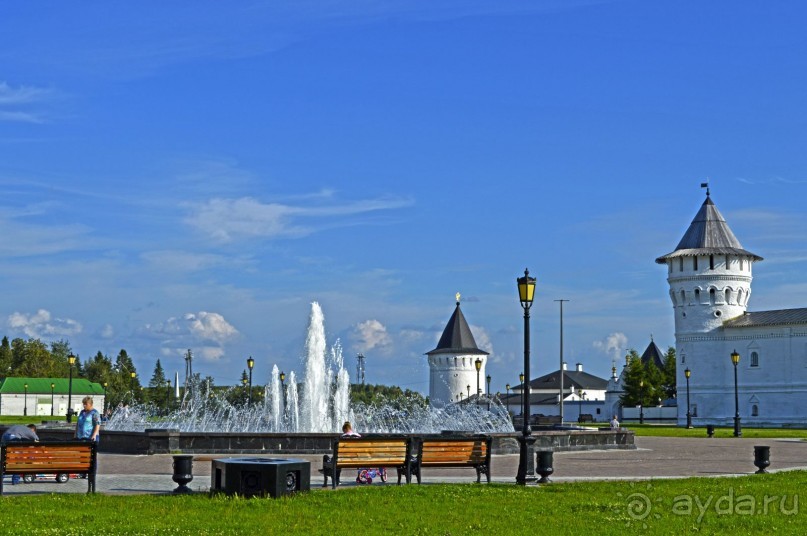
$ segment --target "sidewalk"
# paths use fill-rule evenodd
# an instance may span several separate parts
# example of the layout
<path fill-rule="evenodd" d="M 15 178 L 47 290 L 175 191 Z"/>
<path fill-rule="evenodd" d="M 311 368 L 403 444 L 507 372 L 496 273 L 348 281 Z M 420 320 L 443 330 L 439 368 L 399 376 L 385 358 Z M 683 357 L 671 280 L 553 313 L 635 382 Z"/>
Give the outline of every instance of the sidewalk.
<path fill-rule="evenodd" d="M 787 439 L 680 438 L 636 437 L 637 450 L 610 450 L 555 453 L 553 482 L 620 479 L 625 480 L 748 475 L 754 472 L 754 445 L 770 445 L 771 472 L 792 469 L 807 469 L 807 442 Z M 137 456 L 110 454 L 100 454 L 96 486 L 97 492 L 107 494 L 170 494 L 177 486 L 172 480 L 172 455 Z M 38 494 L 59 492 L 82 493 L 87 491 L 87 480 L 71 480 L 61 485 L 52 480 L 12 486 L 7 478 L 4 484 L 4 495 Z M 232 457 L 264 457 L 256 455 L 209 454 L 194 456 L 193 473 L 195 478 L 188 486 L 195 492 L 207 492 L 210 487 L 211 460 Z M 473 469 L 424 469 L 423 483 L 468 483 L 476 481 Z M 504 483 L 514 483 L 518 462 L 518 455 L 501 455 L 492 458 L 492 481 Z M 322 490 L 323 477 L 317 472 L 321 465 L 322 455 L 301 456 L 292 454 L 289 458 L 302 458 L 311 462 L 311 490 Z M 397 477 L 392 470 L 387 485 L 395 485 Z M 345 488 L 355 485 L 351 479 L 343 478 Z"/>

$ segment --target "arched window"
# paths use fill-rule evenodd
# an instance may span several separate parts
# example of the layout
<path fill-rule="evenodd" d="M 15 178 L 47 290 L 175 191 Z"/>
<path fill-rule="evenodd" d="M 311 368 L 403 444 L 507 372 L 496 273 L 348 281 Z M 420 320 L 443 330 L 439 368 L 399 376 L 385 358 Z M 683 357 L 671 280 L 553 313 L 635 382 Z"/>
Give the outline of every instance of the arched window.
<path fill-rule="evenodd" d="M 725 269 L 728 270 L 729 270 L 730 266 L 730 256 L 728 255 L 726 255 L 725 260 Z"/>
<path fill-rule="evenodd" d="M 738 289 L 737 298 L 737 304 L 742 306 L 743 304 L 743 291 L 742 289 Z"/>
<path fill-rule="evenodd" d="M 753 404 L 752 407 L 751 415 L 754 417 L 760 416 L 759 415 L 759 409 L 757 404 Z"/>
<path fill-rule="evenodd" d="M 709 256 L 710 270 L 714 270 L 714 255 L 711 255 Z"/>
<path fill-rule="evenodd" d="M 681 300 L 681 304 L 682 306 L 686 304 L 685 291 L 683 290 L 680 291 Z"/>
<path fill-rule="evenodd" d="M 750 362 L 750 366 L 753 367 L 758 367 L 759 365 L 759 356 L 758 352 L 754 351 L 751 353 Z"/>
<path fill-rule="evenodd" d="M 715 289 L 713 288 L 709 290 L 710 301 L 710 305 L 715 305 L 716 301 L 715 298 L 716 296 Z"/>
<path fill-rule="evenodd" d="M 696 256 L 694 257 L 693 258 L 693 270 L 698 270 L 698 257 Z"/>
<path fill-rule="evenodd" d="M 679 257 L 679 271 L 683 272 L 684 270 L 684 260 L 682 256 L 680 259 Z"/>
<path fill-rule="evenodd" d="M 696 288 L 694 291 L 695 303 L 700 303 L 700 289 Z"/>
<path fill-rule="evenodd" d="M 727 288 L 725 291 L 725 303 L 728 304 L 730 303 L 731 292 L 730 289 Z"/>

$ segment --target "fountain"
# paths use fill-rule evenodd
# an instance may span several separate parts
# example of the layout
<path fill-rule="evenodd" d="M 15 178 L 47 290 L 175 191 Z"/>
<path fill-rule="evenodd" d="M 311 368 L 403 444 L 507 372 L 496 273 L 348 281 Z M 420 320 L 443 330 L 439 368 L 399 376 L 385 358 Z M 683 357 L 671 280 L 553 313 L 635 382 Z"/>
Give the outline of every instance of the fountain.
<path fill-rule="evenodd" d="M 481 433 L 510 432 L 514 430 L 505 407 L 493 399 L 489 411 L 486 405 L 456 404 L 438 408 L 423 405 L 412 399 L 368 405 L 358 404 L 351 406 L 349 398 L 350 388 L 349 375 L 344 366 L 341 346 L 338 340 L 329 350 L 326 342 L 323 313 L 319 303 L 312 303 L 303 361 L 304 375 L 298 392 L 298 379 L 293 371 L 289 375 L 284 394 L 276 365 L 266 385 L 264 403 L 238 406 L 227 402 L 224 395 L 212 392 L 203 384 L 188 386 L 180 407 L 169 415 L 159 415 L 154 406 L 134 405 L 125 413 L 117 410 L 106 424 L 105 431 L 142 431 L 159 429 L 189 432 L 243 434 L 267 433 L 278 434 L 332 434 L 340 432 L 342 423 L 349 419 L 361 433 L 438 433 L 447 430 Z"/>

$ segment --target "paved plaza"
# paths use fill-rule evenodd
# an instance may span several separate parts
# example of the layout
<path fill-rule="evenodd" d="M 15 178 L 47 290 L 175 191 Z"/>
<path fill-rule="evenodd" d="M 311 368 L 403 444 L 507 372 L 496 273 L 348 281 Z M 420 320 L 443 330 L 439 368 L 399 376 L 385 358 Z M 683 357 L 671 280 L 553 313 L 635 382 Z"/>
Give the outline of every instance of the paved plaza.
<path fill-rule="evenodd" d="M 807 469 L 807 442 L 795 439 L 695 438 L 636 437 L 636 450 L 604 450 L 555 453 L 553 482 L 620 479 L 633 480 L 660 478 L 705 477 L 747 475 L 757 470 L 753 464 L 755 444 L 770 446 L 771 472 L 796 469 Z M 176 486 L 172 478 L 172 455 L 136 455 L 100 454 L 96 484 L 97 492 L 107 494 L 169 494 Z M 12 486 L 7 478 L 3 487 L 6 495 L 63 492 L 84 493 L 87 489 L 87 480 L 73 480 L 59 485 L 52 480 Z M 255 455 L 222 455 L 201 454 L 194 456 L 193 472 L 194 480 L 188 485 L 193 491 L 206 492 L 210 487 L 211 460 L 232 457 L 259 457 Z M 476 479 L 473 469 L 424 469 L 423 483 L 452 482 L 471 482 Z M 492 481 L 504 483 L 514 483 L 518 460 L 518 455 L 494 455 L 492 461 Z M 322 486 L 323 479 L 318 470 L 321 466 L 322 455 L 292 455 L 288 458 L 301 458 L 311 461 L 311 490 L 331 490 Z M 344 489 L 357 485 L 343 475 Z M 389 480 L 385 485 L 395 485 L 397 478 L 392 471 Z"/>

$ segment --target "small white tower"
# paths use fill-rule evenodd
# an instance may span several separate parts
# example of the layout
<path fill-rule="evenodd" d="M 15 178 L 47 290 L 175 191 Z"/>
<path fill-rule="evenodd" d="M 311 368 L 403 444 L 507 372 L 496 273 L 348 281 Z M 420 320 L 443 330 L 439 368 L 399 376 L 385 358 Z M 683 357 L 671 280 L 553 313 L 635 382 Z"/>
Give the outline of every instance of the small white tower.
<path fill-rule="evenodd" d="M 467 322 L 460 308 L 460 293 L 456 297 L 456 308 L 444 330 L 436 348 L 427 353 L 430 370 L 430 382 L 429 395 L 431 404 L 439 406 L 455 402 L 468 397 L 469 391 L 472 397 L 477 391 L 478 378 L 480 393 L 485 394 L 486 365 L 488 353 L 478 348 Z M 482 363 L 478 372 L 475 364 L 478 359 Z"/>
<path fill-rule="evenodd" d="M 723 331 L 724 323 L 746 313 L 751 292 L 752 266 L 755 261 L 762 261 L 761 257 L 744 249 L 711 199 L 708 184 L 703 184 L 707 188 L 706 199 L 674 251 L 656 259 L 656 263 L 667 264 L 669 291 L 674 310 L 677 366 L 676 370 L 679 401 L 683 393 L 680 387 L 686 384 L 684 370 L 689 368 L 693 379 L 691 393 L 694 404 L 700 404 L 700 414 L 714 416 L 733 413 L 733 405 L 729 409 L 733 387 L 729 354 L 739 341 L 728 341 Z M 684 404 L 678 404 L 678 424 L 685 423 L 686 409 Z"/>

